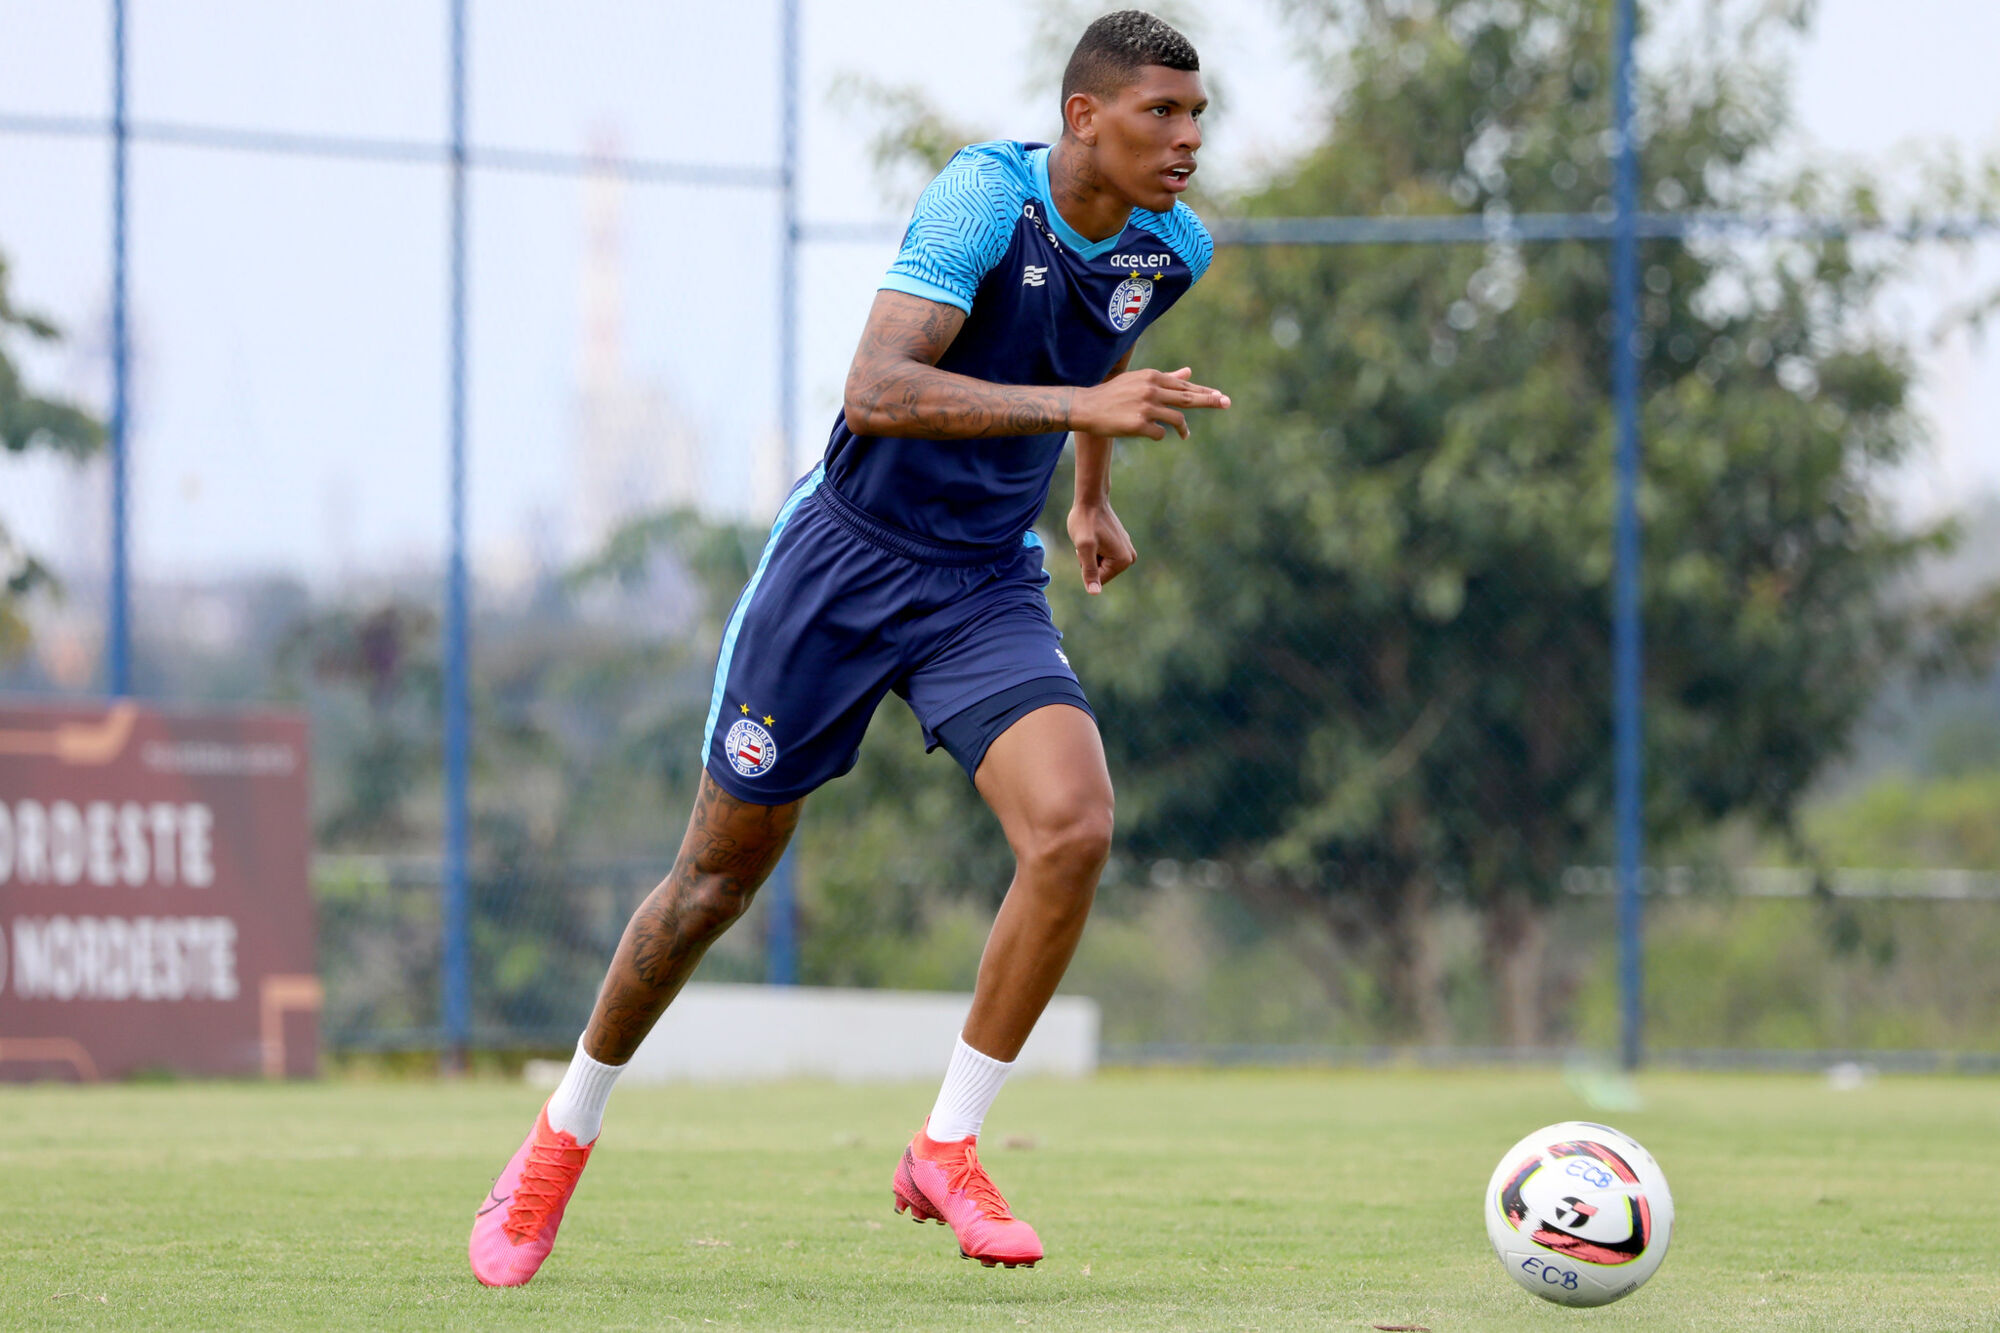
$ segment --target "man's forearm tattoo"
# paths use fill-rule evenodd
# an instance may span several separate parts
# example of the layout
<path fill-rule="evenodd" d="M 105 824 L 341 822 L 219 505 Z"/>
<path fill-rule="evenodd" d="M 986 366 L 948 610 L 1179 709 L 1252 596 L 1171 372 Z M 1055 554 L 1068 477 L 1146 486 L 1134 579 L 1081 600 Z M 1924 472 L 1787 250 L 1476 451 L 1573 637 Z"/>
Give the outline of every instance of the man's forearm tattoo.
<path fill-rule="evenodd" d="M 942 370 L 935 365 L 964 323 L 964 315 L 952 307 L 914 299 L 880 303 L 868 322 L 850 372 L 848 399 L 854 426 L 865 433 L 963 439 L 1046 433 L 1070 428 L 1075 388 L 1068 386 L 1000 385 Z"/>

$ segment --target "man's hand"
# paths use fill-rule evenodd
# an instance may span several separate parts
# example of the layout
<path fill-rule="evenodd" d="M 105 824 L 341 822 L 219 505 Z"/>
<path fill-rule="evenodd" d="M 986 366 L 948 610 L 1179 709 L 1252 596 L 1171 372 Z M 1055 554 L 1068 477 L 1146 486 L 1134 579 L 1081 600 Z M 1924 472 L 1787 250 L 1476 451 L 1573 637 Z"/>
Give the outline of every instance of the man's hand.
<path fill-rule="evenodd" d="M 1071 429 L 1109 438 L 1143 436 L 1156 440 L 1164 439 L 1169 427 L 1186 440 L 1190 435 L 1185 413 L 1193 409 L 1228 409 L 1231 400 L 1218 390 L 1192 383 L 1190 367 L 1168 372 L 1141 370 L 1119 374 L 1099 385 L 1077 391 L 1071 408 Z"/>
<path fill-rule="evenodd" d="M 1067 522 L 1068 535 L 1075 547 L 1084 584 L 1089 595 L 1097 595 L 1104 584 L 1132 565 L 1136 559 L 1136 553 L 1128 534 L 1108 502 L 1090 504 L 1080 503 L 1072 507 Z"/>

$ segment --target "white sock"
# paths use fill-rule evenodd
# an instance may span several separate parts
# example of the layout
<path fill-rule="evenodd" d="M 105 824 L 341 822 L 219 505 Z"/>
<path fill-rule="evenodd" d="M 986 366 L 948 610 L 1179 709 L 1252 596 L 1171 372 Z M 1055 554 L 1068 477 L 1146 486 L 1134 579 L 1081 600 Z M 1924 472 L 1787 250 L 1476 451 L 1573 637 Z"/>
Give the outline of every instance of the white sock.
<path fill-rule="evenodd" d="M 941 1089 L 925 1131 L 932 1140 L 947 1142 L 963 1140 L 979 1133 L 986 1115 L 1012 1068 L 1012 1063 L 996 1060 L 972 1048 L 959 1036 Z"/>
<path fill-rule="evenodd" d="M 600 1133 L 605 1106 L 615 1083 L 625 1066 L 598 1062 L 586 1053 L 580 1037 L 575 1054 L 562 1080 L 547 1104 L 547 1118 L 552 1130 L 570 1133 L 580 1146 L 594 1141 Z"/>

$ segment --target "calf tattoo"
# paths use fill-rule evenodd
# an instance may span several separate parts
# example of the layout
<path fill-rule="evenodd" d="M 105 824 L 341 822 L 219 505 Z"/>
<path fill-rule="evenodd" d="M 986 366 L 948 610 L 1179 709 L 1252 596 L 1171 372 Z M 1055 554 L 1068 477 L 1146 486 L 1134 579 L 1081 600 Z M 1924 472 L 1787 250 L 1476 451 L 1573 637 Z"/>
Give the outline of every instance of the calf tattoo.
<path fill-rule="evenodd" d="M 742 915 L 754 894 L 778 862 L 798 822 L 803 801 L 777 806 L 757 805 L 735 799 L 704 773 L 687 832 L 671 872 L 645 899 L 629 921 L 599 995 L 586 1037 L 586 1048 L 595 1060 L 625 1063 L 690 976 L 708 947 Z"/>

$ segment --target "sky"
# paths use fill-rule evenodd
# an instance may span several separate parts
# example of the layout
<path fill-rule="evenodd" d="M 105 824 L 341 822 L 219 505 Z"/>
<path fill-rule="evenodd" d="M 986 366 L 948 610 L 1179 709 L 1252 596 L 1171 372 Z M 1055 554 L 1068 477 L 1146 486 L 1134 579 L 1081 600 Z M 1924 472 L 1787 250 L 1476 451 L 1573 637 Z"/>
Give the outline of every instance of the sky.
<path fill-rule="evenodd" d="M 258 570 L 295 573 L 324 586 L 358 575 L 434 565 L 446 542 L 446 184 L 437 166 L 283 158 L 143 143 L 132 152 L 134 566 L 141 578 L 205 578 Z M 470 122 L 475 143 L 570 153 L 607 140 L 634 157 L 770 168 L 778 160 L 777 0 L 719 6 L 471 0 Z M 502 583 L 563 542 L 577 441 L 586 191 L 578 180 L 478 171 L 471 186 L 470 538 L 479 577 Z M 768 190 L 632 184 L 622 192 L 623 366 L 691 419 L 703 443 L 699 488 L 715 509 L 760 518 L 775 501 L 777 218 Z M 447 129 L 443 5 L 375 0 L 268 5 L 248 0 L 131 0 L 131 115 L 140 120 L 436 141 Z M 908 201 L 887 194 L 866 160 L 868 115 L 836 92 L 845 77 L 916 87 L 970 128 L 1047 139 L 1056 115 L 1030 73 L 1049 64 L 1030 0 L 802 0 L 801 197 L 806 220 L 899 223 Z M 1883 164 L 1922 141 L 2000 152 L 2000 86 L 1988 68 L 2000 41 L 2000 7 L 1987 0 L 1904 0 L 1890 21 L 1872 0 L 1820 0 L 1818 25 L 1796 68 L 1802 149 Z M 0 134 L 0 241 L 18 303 L 53 315 L 73 338 L 25 358 L 37 382 L 105 403 L 108 150 L 96 139 Z M 1215 99 L 1203 172 L 1226 188 L 1286 159 L 1316 133 L 1318 96 L 1274 2 L 1237 0 L 1188 8 Z M 2000 353 L 1960 337 L 1925 352 L 1923 403 L 1935 423 L 1930 451 L 1895 483 L 1900 499 L 1926 514 L 2000 488 Z M 100 117 L 108 104 L 106 7 L 72 0 L 0 0 L 0 113 Z M 810 245 L 801 266 L 801 370 L 792 456 L 809 462 L 825 437 L 856 336 L 893 240 Z M 60 560 L 81 563 L 103 548 L 100 501 L 59 463 L 0 460 L 0 523 Z M 1919 325 L 1996 266 L 1990 245 L 1971 258 L 1941 257 L 1896 309 Z"/>

